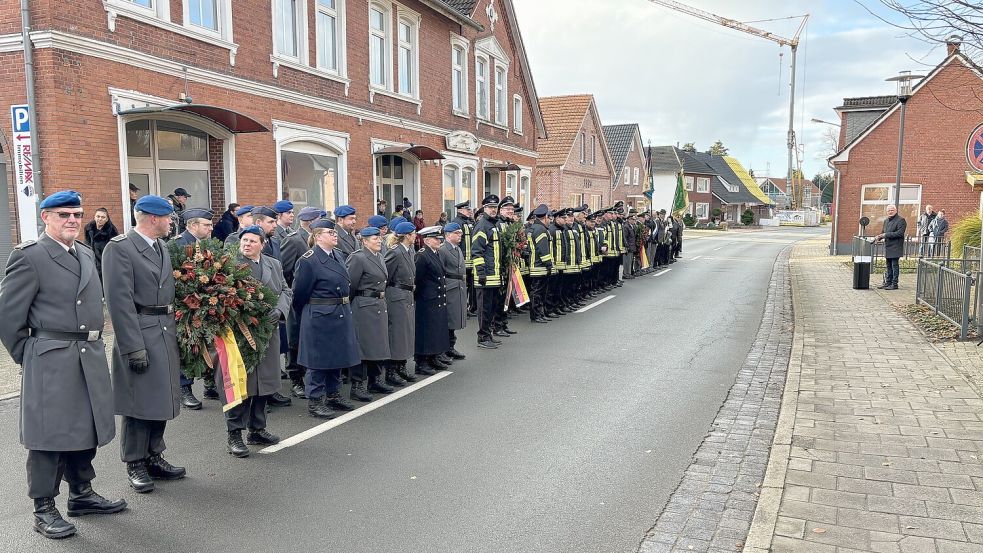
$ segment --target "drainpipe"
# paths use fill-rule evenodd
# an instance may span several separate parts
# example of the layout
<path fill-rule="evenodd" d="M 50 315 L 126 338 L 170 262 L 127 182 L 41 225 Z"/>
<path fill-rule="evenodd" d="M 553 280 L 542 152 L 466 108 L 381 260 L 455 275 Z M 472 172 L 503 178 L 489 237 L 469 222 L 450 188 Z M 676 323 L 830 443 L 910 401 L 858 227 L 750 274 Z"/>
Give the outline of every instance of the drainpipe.
<path fill-rule="evenodd" d="M 839 198 L 841 178 L 840 170 L 831 163 L 830 162 L 829 166 L 833 169 L 835 177 L 834 184 L 834 211 L 835 215 L 832 219 L 833 226 L 831 252 L 831 255 L 838 255 L 838 225 L 840 217 L 840 202 Z"/>
<path fill-rule="evenodd" d="M 33 166 L 34 171 L 33 176 L 34 180 L 36 197 L 40 197 L 42 193 L 42 182 L 41 159 L 39 147 L 39 130 L 36 117 L 35 82 L 34 74 L 33 47 L 30 37 L 30 21 L 29 0 L 21 0 L 22 38 L 24 53 L 25 77 L 27 92 L 27 100 L 29 108 L 29 123 L 31 131 L 31 143 Z"/>

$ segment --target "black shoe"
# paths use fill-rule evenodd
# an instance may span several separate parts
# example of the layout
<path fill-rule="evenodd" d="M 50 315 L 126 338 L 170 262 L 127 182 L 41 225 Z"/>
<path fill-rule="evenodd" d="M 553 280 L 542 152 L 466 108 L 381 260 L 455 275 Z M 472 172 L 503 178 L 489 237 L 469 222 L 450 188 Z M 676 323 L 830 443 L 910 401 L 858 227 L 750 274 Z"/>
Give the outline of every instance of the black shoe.
<path fill-rule="evenodd" d="M 250 430 L 247 434 L 246 443 L 256 445 L 273 445 L 280 442 L 280 438 L 264 429 L 260 429 L 258 430 Z"/>
<path fill-rule="evenodd" d="M 219 400 L 220 398 L 219 394 L 217 390 L 214 386 L 206 386 L 203 393 L 203 398 L 211 400 Z"/>
<path fill-rule="evenodd" d="M 327 394 L 322 400 L 323 404 L 330 409 L 338 411 L 351 411 L 355 409 L 354 405 L 347 401 L 338 391 Z"/>
<path fill-rule="evenodd" d="M 364 402 L 372 402 L 373 397 L 366 389 L 364 381 L 353 380 L 351 388 L 350 397 L 353 400 Z"/>
<path fill-rule="evenodd" d="M 162 455 L 158 454 L 148 458 L 146 464 L 148 473 L 153 479 L 170 480 L 183 479 L 186 475 L 186 469 L 183 467 L 177 467 L 172 465 L 163 459 Z"/>
<path fill-rule="evenodd" d="M 887 283 L 883 283 L 883 284 L 877 286 L 876 288 L 881 289 L 885 289 L 889 287 L 891 285 Z"/>
<path fill-rule="evenodd" d="M 387 368 L 385 376 L 385 383 L 395 388 L 403 388 L 409 384 L 397 374 L 395 368 Z"/>
<path fill-rule="evenodd" d="M 368 386 L 368 391 L 374 393 L 389 394 L 395 391 L 395 389 L 385 383 L 384 377 L 380 375 L 374 378 L 370 379 Z"/>
<path fill-rule="evenodd" d="M 496 330 L 492 333 L 494 337 L 495 336 L 503 337 L 507 337 L 511 336 L 510 334 L 503 330 Z"/>
<path fill-rule="evenodd" d="M 396 371 L 397 375 L 409 384 L 417 381 L 414 375 L 410 373 L 406 369 L 406 365 L 403 361 L 400 366 Z"/>
<path fill-rule="evenodd" d="M 466 356 L 452 347 L 452 348 L 445 352 L 445 355 L 453 359 L 462 360 L 466 358 Z"/>
<path fill-rule="evenodd" d="M 437 371 L 441 371 L 449 369 L 450 365 L 442 362 L 438 357 L 435 356 L 430 358 L 427 362 L 431 369 Z"/>
<path fill-rule="evenodd" d="M 428 362 L 424 361 L 417 361 L 415 369 L 415 373 L 418 375 L 428 376 L 432 376 L 436 374 L 436 371 L 430 366 Z"/>
<path fill-rule="evenodd" d="M 494 342 L 490 340 L 483 340 L 485 341 L 480 341 L 476 344 L 479 348 L 492 349 L 496 349 L 501 342 Z M 419 374 L 419 368 L 418 371 Z"/>
<path fill-rule="evenodd" d="M 518 331 L 511 330 L 510 328 L 506 327 L 502 329 L 507 333 L 507 334 L 512 335 L 518 334 Z"/>
<path fill-rule="evenodd" d="M 76 534 L 76 527 L 71 523 L 63 519 L 60 513 L 57 509 L 53 498 L 41 498 L 39 499 L 34 499 L 34 518 L 33 529 L 44 537 L 52 539 L 63 539 Z"/>
<path fill-rule="evenodd" d="M 312 417 L 326 419 L 333 419 L 336 415 L 333 410 L 324 403 L 324 398 L 308 399 L 308 414 Z"/>
<path fill-rule="evenodd" d="M 551 321 L 545 318 L 538 318 L 536 319 L 532 319 L 531 321 L 532 323 L 547 324 Z"/>
<path fill-rule="evenodd" d="M 884 288 L 886 290 L 898 290 L 899 288 L 897 284 L 892 284 Z"/>
<path fill-rule="evenodd" d="M 439 362 L 444 364 L 448 366 L 453 365 L 454 359 L 449 356 L 445 353 L 440 354 L 435 357 Z"/>
<path fill-rule="evenodd" d="M 130 486 L 138 493 L 145 493 L 152 492 L 155 488 L 155 484 L 148 471 L 145 461 L 127 462 L 127 474 Z"/>
<path fill-rule="evenodd" d="M 197 399 L 193 393 L 191 385 L 181 386 L 181 402 L 183 407 L 192 410 L 200 410 L 202 407 L 202 403 Z"/>
<path fill-rule="evenodd" d="M 110 501 L 93 491 L 89 482 L 78 486 L 70 485 L 70 492 L 67 504 L 67 515 L 73 517 L 94 514 L 110 514 L 119 512 L 127 508 L 127 503 L 123 500 Z"/>
<path fill-rule="evenodd" d="M 305 390 L 305 386 L 301 383 L 293 383 L 291 390 L 291 395 L 299 399 L 305 399 L 307 398 Z"/>
<path fill-rule="evenodd" d="M 250 451 L 243 441 L 241 434 L 241 430 L 228 431 L 227 449 L 228 453 L 238 458 L 244 458 L 249 456 Z"/>
<path fill-rule="evenodd" d="M 275 392 L 268 397 L 268 404 L 275 407 L 282 407 L 291 405 L 292 401 L 290 398 L 283 395 L 279 392 Z"/>

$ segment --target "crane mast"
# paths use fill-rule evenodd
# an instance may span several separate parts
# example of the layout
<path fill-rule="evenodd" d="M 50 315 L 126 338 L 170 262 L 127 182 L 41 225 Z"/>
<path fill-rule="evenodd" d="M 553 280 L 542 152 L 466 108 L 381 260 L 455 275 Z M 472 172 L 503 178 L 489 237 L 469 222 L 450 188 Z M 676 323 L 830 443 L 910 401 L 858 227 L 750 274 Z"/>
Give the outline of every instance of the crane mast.
<path fill-rule="evenodd" d="M 721 26 L 733 29 L 777 43 L 782 47 L 787 46 L 791 49 L 791 67 L 789 121 L 787 136 L 787 182 L 792 209 L 798 209 L 802 202 L 802 195 L 801 186 L 794 183 L 795 169 L 794 165 L 796 142 L 794 123 L 796 74 L 797 51 L 801 34 L 810 16 L 807 14 L 800 16 L 802 20 L 796 32 L 792 38 L 788 38 L 757 28 L 736 20 L 724 17 L 672 0 L 648 0 L 653 3 Z"/>

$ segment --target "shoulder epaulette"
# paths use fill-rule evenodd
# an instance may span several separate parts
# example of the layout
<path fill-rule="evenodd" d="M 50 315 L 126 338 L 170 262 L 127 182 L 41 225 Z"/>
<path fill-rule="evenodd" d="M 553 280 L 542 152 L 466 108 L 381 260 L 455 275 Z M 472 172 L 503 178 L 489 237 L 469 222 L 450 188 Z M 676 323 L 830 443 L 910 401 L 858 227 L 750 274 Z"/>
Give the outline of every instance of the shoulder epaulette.
<path fill-rule="evenodd" d="M 314 250 L 312 249 L 304 253 L 301 257 L 306 259 L 312 257 L 314 253 Z"/>
<path fill-rule="evenodd" d="M 36 244 L 38 242 L 35 240 L 27 240 L 15 246 L 15 249 L 20 250 L 21 250 Z"/>
<path fill-rule="evenodd" d="M 118 242 L 127 239 L 127 235 L 125 234 L 121 234 L 116 236 L 111 239 L 112 242 Z"/>

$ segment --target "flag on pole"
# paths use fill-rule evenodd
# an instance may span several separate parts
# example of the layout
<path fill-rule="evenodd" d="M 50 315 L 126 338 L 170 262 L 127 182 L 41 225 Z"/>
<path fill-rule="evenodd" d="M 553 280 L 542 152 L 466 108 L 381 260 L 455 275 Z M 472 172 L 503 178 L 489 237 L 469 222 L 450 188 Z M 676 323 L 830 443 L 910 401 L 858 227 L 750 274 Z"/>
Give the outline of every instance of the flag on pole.
<path fill-rule="evenodd" d="M 685 210 L 689 203 L 688 194 L 684 186 L 684 177 L 681 171 L 677 176 L 677 185 L 673 200 L 672 213 L 678 214 Z"/>
<path fill-rule="evenodd" d="M 647 158 L 646 162 L 648 177 L 648 190 L 644 191 L 643 194 L 650 202 L 650 207 L 655 207 L 651 205 L 654 194 L 654 177 L 651 166 L 651 144 L 650 142 L 647 151 Z"/>

